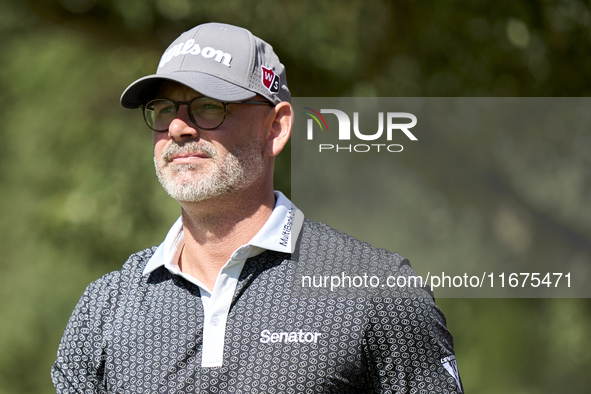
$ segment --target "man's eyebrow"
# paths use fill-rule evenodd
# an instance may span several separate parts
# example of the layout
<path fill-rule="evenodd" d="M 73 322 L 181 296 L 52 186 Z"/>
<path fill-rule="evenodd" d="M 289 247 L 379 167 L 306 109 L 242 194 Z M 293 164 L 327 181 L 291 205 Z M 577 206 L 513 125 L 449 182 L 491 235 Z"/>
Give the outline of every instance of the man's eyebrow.
<path fill-rule="evenodd" d="M 214 99 L 204 95 L 198 96 L 195 97 L 188 100 L 176 100 L 168 96 L 162 95 L 159 96 L 154 98 L 155 99 L 164 99 L 176 102 L 186 102 L 191 101 L 198 98 L 204 98 L 202 97 L 208 98 L 212 100 L 222 102 L 222 101 Z"/>

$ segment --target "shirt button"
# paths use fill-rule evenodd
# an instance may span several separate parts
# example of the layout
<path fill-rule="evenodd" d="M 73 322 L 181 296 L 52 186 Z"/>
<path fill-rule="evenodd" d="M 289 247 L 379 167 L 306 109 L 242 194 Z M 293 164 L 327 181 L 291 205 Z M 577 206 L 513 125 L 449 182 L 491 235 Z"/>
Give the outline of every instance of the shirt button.
<path fill-rule="evenodd" d="M 215 326 L 217 326 L 219 323 L 219 317 L 216 315 L 214 315 L 211 320 L 212 324 Z"/>

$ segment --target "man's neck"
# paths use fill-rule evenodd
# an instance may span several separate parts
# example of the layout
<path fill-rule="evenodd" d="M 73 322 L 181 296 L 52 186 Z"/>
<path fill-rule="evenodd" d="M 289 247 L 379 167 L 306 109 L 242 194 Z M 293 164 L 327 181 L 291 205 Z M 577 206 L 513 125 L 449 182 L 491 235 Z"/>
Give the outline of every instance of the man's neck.
<path fill-rule="evenodd" d="M 222 267 L 228 260 L 236 249 L 251 240 L 263 226 L 273 211 L 275 200 L 272 190 L 261 196 L 256 196 L 246 192 L 195 203 L 181 203 L 182 210 L 184 237 L 185 244 L 179 260 L 179 266 L 182 272 L 189 274 L 202 282 L 209 290 L 213 289 L 217 277 Z"/>

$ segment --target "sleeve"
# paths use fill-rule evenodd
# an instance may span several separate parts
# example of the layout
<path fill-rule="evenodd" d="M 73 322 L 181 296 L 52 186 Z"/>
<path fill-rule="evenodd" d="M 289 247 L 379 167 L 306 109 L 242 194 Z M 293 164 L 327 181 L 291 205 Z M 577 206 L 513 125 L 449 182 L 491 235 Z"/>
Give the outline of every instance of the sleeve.
<path fill-rule="evenodd" d="M 65 329 L 57 353 L 57 357 L 51 369 L 51 377 L 57 393 L 107 393 L 103 385 L 103 378 L 105 355 L 105 331 L 108 327 L 109 313 L 107 306 L 108 292 L 106 276 L 88 286 L 74 310 Z"/>
<path fill-rule="evenodd" d="M 436 393 L 451 394 L 464 393 L 456 364 L 453 349 L 453 339 L 446 327 L 445 317 L 425 291 L 425 298 L 414 297 L 385 299 L 376 297 L 371 304 L 366 325 L 366 355 L 368 362 L 370 386 L 373 393 Z"/>

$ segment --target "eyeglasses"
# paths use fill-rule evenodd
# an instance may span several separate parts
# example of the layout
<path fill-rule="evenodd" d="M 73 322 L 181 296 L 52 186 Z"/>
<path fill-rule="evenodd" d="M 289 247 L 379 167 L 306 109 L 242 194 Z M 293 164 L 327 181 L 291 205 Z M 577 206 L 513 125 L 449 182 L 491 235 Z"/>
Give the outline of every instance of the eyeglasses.
<path fill-rule="evenodd" d="M 199 129 L 210 130 L 218 128 L 224 121 L 227 114 L 227 104 L 235 104 L 274 105 L 266 101 L 257 101 L 251 100 L 235 102 L 222 102 L 205 96 L 201 96 L 188 101 L 176 101 L 164 98 L 158 98 L 150 101 L 146 104 L 141 106 L 146 124 L 153 130 L 159 132 L 164 132 L 168 130 L 172 121 L 176 118 L 180 105 L 187 105 L 189 118 Z"/>

